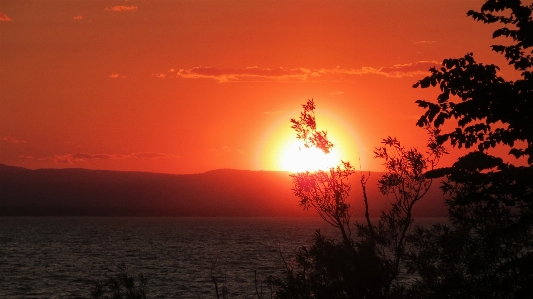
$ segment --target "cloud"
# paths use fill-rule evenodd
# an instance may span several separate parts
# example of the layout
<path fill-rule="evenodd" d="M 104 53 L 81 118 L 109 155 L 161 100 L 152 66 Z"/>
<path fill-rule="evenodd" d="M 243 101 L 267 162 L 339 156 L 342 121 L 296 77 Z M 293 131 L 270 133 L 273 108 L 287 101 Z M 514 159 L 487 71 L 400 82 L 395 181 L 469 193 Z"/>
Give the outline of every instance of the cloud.
<path fill-rule="evenodd" d="M 228 152 L 232 152 L 232 151 L 229 147 L 225 146 L 223 146 L 222 149 L 223 151 Z"/>
<path fill-rule="evenodd" d="M 435 41 L 431 40 L 432 41 L 428 41 L 422 40 L 423 41 L 419 41 L 412 43 L 415 45 L 426 44 L 435 43 Z"/>
<path fill-rule="evenodd" d="M 179 156 L 175 155 L 171 155 L 162 153 L 144 152 L 140 152 L 142 153 L 135 153 L 130 155 L 130 157 L 135 158 L 145 158 L 150 159 L 169 158 L 179 158 Z"/>
<path fill-rule="evenodd" d="M 57 156 L 53 158 L 54 162 L 54 163 L 59 164 L 73 164 L 72 160 L 67 156 Z"/>
<path fill-rule="evenodd" d="M 441 64 L 437 61 L 419 61 L 417 62 L 402 64 L 397 64 L 392 66 L 375 68 L 373 67 L 362 67 L 357 69 L 340 67 L 329 69 L 324 68 L 320 69 L 294 68 L 295 69 L 273 68 L 259 68 L 258 66 L 236 69 L 225 69 L 210 67 L 196 67 L 189 69 L 181 69 L 175 73 L 171 72 L 164 74 L 160 73 L 151 75 L 160 78 L 204 79 L 210 79 L 215 80 L 221 83 L 230 82 L 239 82 L 280 81 L 285 82 L 308 81 L 316 82 L 335 81 L 348 81 L 355 80 L 355 77 L 363 75 L 379 75 L 397 78 L 427 75 L 430 68 Z"/>
<path fill-rule="evenodd" d="M 15 143 L 17 144 L 22 143 L 26 143 L 26 141 L 21 139 L 14 138 L 14 137 L 7 136 L 5 137 L 0 138 L 1 141 L 9 143 Z"/>
<path fill-rule="evenodd" d="M 325 81 L 341 81 L 352 80 L 354 76 L 369 75 L 381 75 L 387 77 L 400 78 L 427 75 L 430 68 L 440 65 L 440 62 L 436 61 L 418 61 L 418 62 L 403 64 L 397 64 L 392 66 L 376 68 L 372 67 L 364 67 L 357 69 L 347 69 L 338 67 L 334 69 L 317 69 L 315 77 L 318 79 L 329 79 Z"/>
<path fill-rule="evenodd" d="M 279 110 L 275 110 L 277 111 L 267 111 L 261 112 L 268 115 L 275 115 L 283 113 L 285 111 Z"/>
<path fill-rule="evenodd" d="M 162 73 L 156 73 L 152 74 L 152 76 L 157 78 L 164 79 L 166 76 L 166 74 Z"/>
<path fill-rule="evenodd" d="M 73 154 L 67 155 L 74 159 L 82 160 L 97 159 L 112 159 L 110 158 L 119 159 L 123 158 L 126 156 L 119 154 L 111 154 L 113 155 L 107 154 L 95 154 L 79 153 L 75 153 L 77 154 Z"/>
<path fill-rule="evenodd" d="M 380 69 L 380 73 L 382 73 L 389 77 L 410 77 L 424 75 L 428 75 L 428 70 L 433 67 L 440 65 L 441 63 L 437 61 L 420 61 L 415 63 L 403 64 L 397 64 L 391 67 L 385 67 Z"/>
<path fill-rule="evenodd" d="M 181 69 L 175 73 L 175 77 L 190 79 L 213 79 L 220 82 L 239 81 L 299 81 L 304 80 L 311 75 L 309 70 L 301 68 L 294 69 L 274 68 L 260 68 L 256 66 L 237 69 L 222 69 L 210 67 L 195 67 L 187 70 Z"/>
<path fill-rule="evenodd" d="M 77 154 L 57 155 L 51 158 L 56 164 L 73 164 L 76 162 L 85 162 L 89 160 L 93 160 L 114 159 L 122 159 L 126 157 L 126 155 L 116 154 L 95 154 L 79 153 L 75 153 Z M 44 158 L 44 160 L 48 160 L 49 158 Z"/>
<path fill-rule="evenodd" d="M 84 18 L 80 15 L 76 16 L 75 15 L 74 20 L 81 20 Z"/>
<path fill-rule="evenodd" d="M 122 75 L 117 74 L 119 73 L 116 73 L 112 74 L 108 77 L 113 79 L 122 78 L 126 78 L 126 76 Z"/>
<path fill-rule="evenodd" d="M 4 14 L 0 12 L 0 22 L 4 21 L 7 22 L 11 22 L 12 20 L 11 18 Z"/>
<path fill-rule="evenodd" d="M 139 8 L 136 6 L 114 6 L 110 8 L 105 8 L 105 10 L 117 12 L 121 12 L 128 11 L 134 12 Z"/>
<path fill-rule="evenodd" d="M 47 160 L 51 159 L 58 164 L 73 164 L 77 162 L 86 162 L 92 160 L 122 159 L 149 159 L 172 158 L 179 158 L 179 155 L 174 155 L 162 153 L 144 152 L 138 152 L 140 153 L 122 154 L 99 154 L 79 153 L 62 155 L 58 155 L 51 157 L 47 158 L 43 158 L 43 160 Z"/>

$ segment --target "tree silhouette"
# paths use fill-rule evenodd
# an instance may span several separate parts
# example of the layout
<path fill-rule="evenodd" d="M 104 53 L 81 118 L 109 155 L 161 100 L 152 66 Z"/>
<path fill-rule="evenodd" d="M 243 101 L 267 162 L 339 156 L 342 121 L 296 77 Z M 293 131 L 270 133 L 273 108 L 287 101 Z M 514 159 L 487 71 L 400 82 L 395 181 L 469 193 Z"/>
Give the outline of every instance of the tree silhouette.
<path fill-rule="evenodd" d="M 507 60 L 520 74 L 520 80 L 508 81 L 498 75 L 498 66 L 476 63 L 471 52 L 462 58 L 444 60 L 440 69 L 431 69 L 431 75 L 417 82 L 414 86 L 423 88 L 439 86 L 441 93 L 434 102 L 419 100 L 418 105 L 426 110 L 417 123 L 420 127 L 431 124 L 438 128 L 444 124 L 454 121 L 456 127 L 437 136 L 438 145 L 450 142 L 452 146 L 475 149 L 460 158 L 450 167 L 438 169 L 427 173 L 428 177 L 446 177 L 441 189 L 448 195 L 447 203 L 450 217 L 450 226 L 438 225 L 430 229 L 418 229 L 412 240 L 417 247 L 417 251 L 411 255 L 411 271 L 418 273 L 422 278 L 412 290 L 417 297 L 446 298 L 529 298 L 533 292 L 533 82 L 532 66 L 533 26 L 532 12 L 533 5 L 524 6 L 518 0 L 487 0 L 478 12 L 470 10 L 467 14 L 476 20 L 486 23 L 501 23 L 505 26 L 494 31 L 493 37 L 510 37 L 513 41 L 508 45 L 492 45 L 493 50 L 504 55 Z M 509 155 L 527 160 L 526 167 L 504 162 L 502 158 L 488 154 L 487 150 L 498 146 L 509 146 Z"/>
<path fill-rule="evenodd" d="M 431 75 L 417 82 L 414 86 L 425 88 L 438 85 L 441 91 L 436 103 L 420 100 L 416 101 L 420 107 L 425 108 L 426 112 L 418 121 L 418 126 L 425 126 L 431 123 L 437 128 L 451 118 L 456 119 L 458 127 L 453 130 L 438 137 L 437 141 L 441 144 L 450 139 L 452 145 L 468 148 L 476 144 L 481 152 L 498 144 L 511 146 L 510 153 L 516 157 L 526 156 L 528 165 L 533 165 L 533 105 L 531 101 L 533 94 L 533 74 L 530 70 L 533 65 L 532 49 L 533 41 L 533 20 L 531 15 L 533 6 L 522 6 L 519 0 L 489 0 L 481 7 L 481 12 L 470 11 L 466 14 L 486 23 L 494 23 L 513 24 L 515 28 L 502 27 L 494 32 L 493 38 L 504 36 L 512 38 L 514 43 L 510 45 L 493 45 L 492 49 L 496 52 L 504 54 L 510 65 L 521 72 L 521 79 L 514 81 L 507 81 L 496 73 L 500 69 L 492 64 L 486 65 L 475 62 L 472 52 L 459 59 L 444 59 L 441 69 L 431 68 Z M 507 11 L 509 16 L 500 16 Z"/>
<path fill-rule="evenodd" d="M 309 171 L 292 174 L 294 194 L 300 199 L 300 205 L 305 209 L 314 208 L 325 221 L 340 231 L 340 242 L 317 231 L 314 238 L 314 243 L 308 248 L 303 246 L 297 255 L 296 266 L 291 266 L 286 263 L 286 274 L 284 278 L 270 277 L 270 283 L 277 287 L 277 298 L 387 298 L 400 295 L 405 288 L 405 283 L 398 279 L 401 271 L 405 266 L 407 232 L 412 223 L 412 209 L 415 203 L 423 197 L 431 185 L 431 179 L 427 179 L 423 174 L 428 170 L 433 168 L 446 149 L 436 144 L 435 137 L 438 131 L 428 128 L 430 135 L 428 146 L 428 152 L 424 154 L 413 148 L 404 148 L 396 138 L 388 137 L 382 141 L 383 146 L 375 149 L 375 157 L 383 159 L 386 172 L 378 182 L 382 193 L 395 195 L 390 207 L 382 212 L 378 221 L 373 224 L 369 211 L 369 202 L 366 191 L 368 176 L 361 173 L 362 196 L 365 206 L 365 222 L 352 225 L 356 232 L 353 236 L 350 221 L 350 206 L 347 201 L 351 187 L 348 179 L 357 172 L 349 162 L 341 161 L 339 165 L 328 170 Z M 327 153 L 334 145 L 327 139 L 327 131 L 318 131 L 314 111 L 315 107 L 313 99 L 304 104 L 300 118 L 291 120 L 298 139 L 302 141 L 306 147 L 315 147 Z"/>
<path fill-rule="evenodd" d="M 374 152 L 376 157 L 384 160 L 385 172 L 378 181 L 382 194 L 392 194 L 394 199 L 389 210 L 383 210 L 377 227 L 378 250 L 380 258 L 389 260 L 392 264 L 388 285 L 392 285 L 400 273 L 400 269 L 404 267 L 406 251 L 406 237 L 413 221 L 412 208 L 428 192 L 433 180 L 425 178 L 426 171 L 434 169 L 442 155 L 447 154 L 446 148 L 436 143 L 435 137 L 440 131 L 427 126 L 429 136 L 426 154 L 421 153 L 417 148 L 404 148 L 397 139 L 389 137 L 382 141 L 383 146 L 378 148 Z M 367 220 L 370 233 L 375 234 L 369 221 Z M 366 227 L 360 226 L 359 231 L 366 232 Z"/>
<path fill-rule="evenodd" d="M 121 263 L 117 268 L 117 270 L 114 274 L 109 276 L 103 281 L 93 281 L 94 287 L 91 293 L 92 298 L 99 299 L 97 298 L 106 299 L 147 299 L 146 292 L 147 279 L 141 274 L 137 276 L 129 274 L 127 266 Z"/>

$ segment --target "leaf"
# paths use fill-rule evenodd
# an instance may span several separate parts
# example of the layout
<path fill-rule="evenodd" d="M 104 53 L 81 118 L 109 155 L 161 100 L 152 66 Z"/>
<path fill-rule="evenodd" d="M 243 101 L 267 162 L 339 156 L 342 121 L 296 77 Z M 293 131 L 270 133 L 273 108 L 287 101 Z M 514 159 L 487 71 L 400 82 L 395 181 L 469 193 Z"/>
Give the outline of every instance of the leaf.
<path fill-rule="evenodd" d="M 445 93 L 441 93 L 438 97 L 438 99 L 437 97 L 439 103 L 443 103 L 449 100 L 449 92 L 443 92 Z"/>
<path fill-rule="evenodd" d="M 451 69 L 455 64 L 456 60 L 449 59 L 445 59 L 444 61 L 443 59 L 443 64 L 447 69 Z"/>
<path fill-rule="evenodd" d="M 519 158 L 524 155 L 524 151 L 520 149 L 518 149 L 514 148 L 510 150 L 509 153 L 510 154 L 516 157 L 517 158 Z"/>
<path fill-rule="evenodd" d="M 464 156 L 459 158 L 457 162 L 454 163 L 452 167 L 469 171 L 479 171 L 493 168 L 502 164 L 503 164 L 503 159 L 489 155 L 483 152 L 478 151 L 474 151 Z"/>
<path fill-rule="evenodd" d="M 427 126 L 429 122 L 428 121 L 425 115 L 424 115 L 420 117 L 416 124 L 419 127 L 423 127 Z"/>
<path fill-rule="evenodd" d="M 430 102 L 425 101 L 421 100 L 418 100 L 414 102 L 417 103 L 419 107 L 426 108 L 429 106 Z"/>
<path fill-rule="evenodd" d="M 437 117 L 434 122 L 434 126 L 437 128 L 444 123 L 445 119 L 446 119 L 450 116 L 447 113 L 443 112 L 441 112 Z"/>
<path fill-rule="evenodd" d="M 425 88 L 429 87 L 431 83 L 431 79 L 428 77 L 425 78 L 419 81 L 420 85 L 421 88 Z"/>
<path fill-rule="evenodd" d="M 438 144 L 442 144 L 448 140 L 449 139 L 449 135 L 447 134 L 443 135 L 440 135 L 436 137 L 436 141 Z"/>
<path fill-rule="evenodd" d="M 475 63 L 475 61 L 473 57 L 473 53 L 468 53 L 470 54 L 465 55 L 464 59 L 465 57 L 465 59 L 470 65 Z"/>
<path fill-rule="evenodd" d="M 440 168 L 428 171 L 425 173 L 424 174 L 425 178 L 432 179 L 439 178 L 448 175 L 452 172 L 452 168 L 448 167 L 444 167 L 446 168 Z"/>

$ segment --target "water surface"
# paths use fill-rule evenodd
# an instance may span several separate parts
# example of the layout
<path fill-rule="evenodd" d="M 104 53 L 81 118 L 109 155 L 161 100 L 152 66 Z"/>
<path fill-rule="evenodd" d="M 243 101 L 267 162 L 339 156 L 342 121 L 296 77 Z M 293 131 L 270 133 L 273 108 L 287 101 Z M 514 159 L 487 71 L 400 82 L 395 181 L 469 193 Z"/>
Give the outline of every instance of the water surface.
<path fill-rule="evenodd" d="M 211 272 L 226 284 L 230 292 L 230 298 L 255 298 L 254 274 L 256 270 L 259 279 L 271 275 L 279 275 L 284 267 L 280 254 L 280 250 L 289 262 L 300 246 L 310 244 L 315 230 L 319 229 L 329 236 L 336 236 L 336 231 L 319 218 L 111 218 L 83 217 L 70 218 L 38 217 L 0 217 L 0 298 L 10 299 L 19 298 L 89 298 L 94 279 L 102 280 L 122 263 L 128 267 L 131 274 L 143 273 L 148 279 L 148 298 L 216 298 L 215 289 L 210 277 Z M 437 219 L 423 219 L 417 223 L 427 225 L 441 220 Z"/>
<path fill-rule="evenodd" d="M 103 280 L 105 275 L 122 263 L 128 266 L 132 274 L 142 273 L 148 278 L 149 298 L 215 298 L 214 287 L 209 275 L 213 271 L 220 279 L 224 279 L 232 298 L 251 298 L 254 294 L 254 271 L 258 272 L 258 277 L 279 273 L 283 266 L 278 249 L 289 257 L 302 245 L 309 243 L 315 229 L 332 230 L 318 218 L 89 218 L 12 218 L 0 218 L 0 298 L 89 298 L 93 279 Z"/>

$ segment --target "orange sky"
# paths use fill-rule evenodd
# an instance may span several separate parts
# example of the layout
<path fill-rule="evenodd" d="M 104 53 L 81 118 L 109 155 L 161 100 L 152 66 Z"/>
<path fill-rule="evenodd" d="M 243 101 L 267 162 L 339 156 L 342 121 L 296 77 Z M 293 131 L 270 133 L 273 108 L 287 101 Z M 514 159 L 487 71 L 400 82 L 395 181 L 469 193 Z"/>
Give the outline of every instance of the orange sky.
<path fill-rule="evenodd" d="M 434 99 L 437 90 L 412 89 L 412 84 L 423 77 L 435 62 L 473 52 L 478 61 L 500 65 L 503 73 L 510 71 L 502 57 L 490 51 L 493 27 L 474 21 L 465 15 L 469 9 L 479 9 L 483 1 L 453 0 L 407 0 L 285 1 L 263 0 L 236 1 L 218 0 L 88 1 L 0 1 L 0 163 L 31 168 L 60 168 L 69 167 L 178 173 L 196 173 L 219 168 L 274 170 L 280 168 L 276 161 L 286 142 L 292 141 L 289 118 L 298 116 L 301 104 L 311 97 L 316 101 L 319 125 L 337 138 L 338 147 L 346 154 L 345 158 L 366 169 L 381 171 L 380 161 L 372 160 L 372 151 L 386 135 L 396 136 L 407 146 L 425 146 L 425 131 L 416 127 L 414 122 L 424 112 L 413 103 L 418 99 Z"/>

